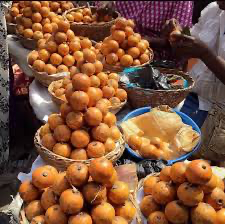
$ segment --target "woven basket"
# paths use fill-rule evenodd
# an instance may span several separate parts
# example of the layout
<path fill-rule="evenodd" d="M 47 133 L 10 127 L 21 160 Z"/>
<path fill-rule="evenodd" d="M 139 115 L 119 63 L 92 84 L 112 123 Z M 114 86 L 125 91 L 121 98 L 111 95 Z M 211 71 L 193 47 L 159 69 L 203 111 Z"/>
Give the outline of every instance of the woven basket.
<path fill-rule="evenodd" d="M 106 72 L 116 72 L 118 73 L 123 71 L 126 67 L 120 66 L 116 66 L 107 64 L 104 60 L 103 64 L 104 68 L 103 70 Z M 150 60 L 147 62 L 141 65 L 137 66 L 131 66 L 131 68 L 135 68 L 142 67 L 152 62 L 154 57 L 154 55 L 153 50 L 149 48 L 150 54 Z"/>
<path fill-rule="evenodd" d="M 31 50 L 35 50 L 37 47 L 37 40 L 31 39 L 26 38 L 21 35 L 16 31 L 17 35 L 22 46 L 27 49 Z"/>
<path fill-rule="evenodd" d="M 183 89 L 169 90 L 154 90 L 139 88 L 128 88 L 125 83 L 120 83 L 121 87 L 127 91 L 128 97 L 130 103 L 133 108 L 138 108 L 147 106 L 156 107 L 162 105 L 167 105 L 172 108 L 174 108 L 185 99 L 194 86 L 194 81 L 188 74 L 181 71 L 175 69 L 171 69 L 159 68 L 160 72 L 166 74 L 175 74 L 180 76 L 186 79 L 188 83 L 188 87 Z"/>
<path fill-rule="evenodd" d="M 59 170 L 66 170 L 66 168 L 70 165 L 75 162 L 80 162 L 89 165 L 91 160 L 92 159 L 86 160 L 80 160 L 78 161 L 70 159 L 54 154 L 54 153 L 43 146 L 42 147 L 41 140 L 39 135 L 40 131 L 40 128 L 36 133 L 34 139 L 34 143 L 36 148 L 38 152 L 41 157 L 46 163 L 55 167 Z M 125 149 L 125 144 L 123 136 L 121 134 L 121 137 L 117 143 L 116 144 L 116 148 L 111 152 L 104 156 L 107 158 L 107 159 L 114 163 L 121 157 Z"/>
<path fill-rule="evenodd" d="M 23 204 L 20 211 L 20 215 L 19 213 L 20 217 L 19 216 L 20 220 L 20 224 L 30 224 L 30 223 L 27 219 L 25 214 L 24 205 L 25 204 Z M 139 213 L 137 211 L 136 215 L 136 216 L 133 221 L 134 222 L 137 224 L 141 224 L 141 217 Z M 137 210 L 137 205 L 132 194 L 130 192 L 129 199 L 129 200 L 133 205 L 136 209 Z"/>
<path fill-rule="evenodd" d="M 33 67 L 29 65 L 28 62 L 27 63 L 29 67 L 32 71 L 32 73 L 36 80 L 38 80 L 43 86 L 47 87 L 54 81 L 60 80 L 62 79 L 70 73 L 61 73 L 50 75 L 46 74 L 48 73 L 42 72 L 38 72 L 32 68 Z"/>
<path fill-rule="evenodd" d="M 10 34 L 16 34 L 16 26 L 18 25 L 11 23 L 7 23 L 7 33 Z"/>
<path fill-rule="evenodd" d="M 138 213 L 141 220 L 141 221 L 137 223 L 139 224 L 144 223 L 143 220 L 146 219 L 142 214 L 141 209 L 140 211 L 140 207 L 138 203 L 138 193 L 143 186 L 144 180 L 149 177 L 152 176 L 159 176 L 160 173 L 153 173 L 149 175 L 142 179 L 138 182 L 138 185 L 134 192 L 134 200 L 136 204 L 137 213 Z"/>
<path fill-rule="evenodd" d="M 108 22 L 95 23 L 89 24 L 82 23 L 70 22 L 71 24 L 71 29 L 74 31 L 75 35 L 79 36 L 88 37 L 89 39 L 97 41 L 97 42 L 100 41 L 105 40 L 103 39 L 109 36 L 110 36 L 110 30 L 111 26 L 115 23 L 116 19 L 113 20 Z M 66 17 L 66 14 L 71 13 L 69 12 L 75 11 L 79 9 L 85 8 L 85 6 L 81 7 L 80 7 L 69 10 L 65 12 L 63 16 L 67 21 Z M 115 14 L 114 18 L 117 18 L 121 15 L 117 12 L 115 12 Z M 90 7 L 93 13 L 95 12 L 97 8 L 95 7 Z"/>
<path fill-rule="evenodd" d="M 54 89 L 54 85 L 59 82 L 61 83 L 64 81 L 60 80 L 57 80 L 59 81 L 55 81 L 51 83 L 48 87 L 48 91 L 52 98 L 52 101 L 59 105 L 63 104 L 63 103 L 67 102 L 60 98 L 55 96 L 55 94 L 53 90 Z M 124 107 L 127 102 L 127 100 L 118 105 L 114 105 L 109 107 L 109 111 L 114 114 L 116 114 Z"/>

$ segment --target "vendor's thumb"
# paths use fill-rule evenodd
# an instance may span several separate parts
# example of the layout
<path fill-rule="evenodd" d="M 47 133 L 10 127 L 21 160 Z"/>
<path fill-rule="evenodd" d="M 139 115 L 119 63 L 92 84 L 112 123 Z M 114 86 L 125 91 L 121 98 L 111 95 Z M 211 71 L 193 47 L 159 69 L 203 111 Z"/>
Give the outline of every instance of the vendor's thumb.
<path fill-rule="evenodd" d="M 177 31 L 173 31 L 170 35 L 170 40 L 171 42 L 184 41 L 192 41 L 194 38 L 190 36 L 183 34 L 179 31 L 175 30 Z"/>

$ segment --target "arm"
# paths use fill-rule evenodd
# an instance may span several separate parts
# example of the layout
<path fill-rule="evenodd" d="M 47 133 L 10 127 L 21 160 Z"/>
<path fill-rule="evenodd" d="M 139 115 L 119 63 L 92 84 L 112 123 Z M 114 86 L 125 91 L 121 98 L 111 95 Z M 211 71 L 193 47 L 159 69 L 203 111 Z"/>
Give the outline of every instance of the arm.
<path fill-rule="evenodd" d="M 148 40 L 151 46 L 151 48 L 159 48 L 157 49 L 163 48 L 167 48 L 171 45 L 169 45 L 169 41 L 165 38 L 161 37 L 153 37 L 145 36 L 144 39 Z"/>
<path fill-rule="evenodd" d="M 225 86 L 225 61 L 222 57 L 215 55 L 212 51 L 208 49 L 207 53 L 202 56 L 201 59 L 205 64 L 214 74 Z"/>

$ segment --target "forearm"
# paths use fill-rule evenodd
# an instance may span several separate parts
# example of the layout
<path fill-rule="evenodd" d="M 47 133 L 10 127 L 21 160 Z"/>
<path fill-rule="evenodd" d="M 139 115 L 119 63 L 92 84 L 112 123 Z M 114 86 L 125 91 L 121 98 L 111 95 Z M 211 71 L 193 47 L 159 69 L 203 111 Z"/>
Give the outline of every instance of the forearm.
<path fill-rule="evenodd" d="M 201 59 L 205 64 L 214 74 L 225 86 L 225 60 L 219 56 L 215 55 L 211 50 L 208 50 L 208 51 Z"/>
<path fill-rule="evenodd" d="M 167 48 L 169 45 L 168 39 L 167 41 L 165 38 L 153 37 L 145 37 L 145 39 L 149 41 L 151 48 Z"/>

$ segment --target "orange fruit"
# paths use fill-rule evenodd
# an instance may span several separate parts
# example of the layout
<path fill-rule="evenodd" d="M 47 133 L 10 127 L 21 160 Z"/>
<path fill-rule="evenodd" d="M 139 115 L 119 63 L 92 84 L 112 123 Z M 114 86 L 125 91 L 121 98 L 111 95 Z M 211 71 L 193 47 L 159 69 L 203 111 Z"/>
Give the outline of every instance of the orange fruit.
<path fill-rule="evenodd" d="M 135 27 L 134 21 L 130 19 L 128 19 L 127 22 L 127 26 L 131 26 L 129 27 L 133 28 Z"/>
<path fill-rule="evenodd" d="M 140 54 L 140 50 L 136 47 L 132 47 L 130 48 L 129 48 L 127 53 L 133 57 L 134 59 L 138 58 Z"/>
<path fill-rule="evenodd" d="M 50 62 L 54 65 L 60 65 L 62 62 L 62 58 L 59 54 L 55 53 L 53 53 L 50 57 Z"/>
<path fill-rule="evenodd" d="M 33 34 L 33 39 L 38 40 L 43 39 L 43 33 L 40 31 L 35 31 Z"/>
<path fill-rule="evenodd" d="M 100 61 L 96 60 L 94 64 L 95 68 L 95 73 L 99 73 L 103 71 L 103 65 Z"/>
<path fill-rule="evenodd" d="M 43 27 L 43 32 L 46 33 L 52 33 L 53 31 L 52 25 L 50 23 L 46 23 Z"/>
<path fill-rule="evenodd" d="M 25 18 L 25 16 L 22 20 L 22 23 L 25 28 L 31 28 L 32 26 L 32 20 L 29 18 Z"/>
<path fill-rule="evenodd" d="M 42 7 L 40 2 L 38 1 L 31 1 L 31 7 L 33 11 L 37 11 L 38 13 L 41 9 L 41 7 Z"/>
<path fill-rule="evenodd" d="M 69 54 L 69 46 L 65 43 L 63 43 L 59 45 L 58 48 L 58 52 L 61 56 L 65 56 Z"/>
<path fill-rule="evenodd" d="M 95 68 L 94 64 L 90 63 L 87 63 L 83 64 L 81 68 L 81 72 L 89 76 L 91 76 L 95 74 Z"/>
<path fill-rule="evenodd" d="M 55 35 L 55 40 L 57 44 L 59 44 L 63 43 L 67 41 L 67 35 L 65 33 L 61 32 L 57 32 Z"/>
<path fill-rule="evenodd" d="M 12 7 L 10 11 L 11 16 L 15 17 L 19 15 L 19 9 L 15 7 Z"/>
<path fill-rule="evenodd" d="M 33 32 L 32 29 L 25 29 L 23 33 L 23 34 L 25 38 L 30 38 L 30 40 L 33 36 Z"/>
<path fill-rule="evenodd" d="M 129 26 L 125 27 L 125 33 L 127 37 L 128 37 L 134 34 L 133 28 Z"/>
<path fill-rule="evenodd" d="M 119 59 L 125 54 L 125 51 L 122 49 L 120 47 L 116 53 L 116 55 L 117 55 Z"/>
<path fill-rule="evenodd" d="M 68 30 L 67 30 L 66 34 L 69 41 L 70 41 L 74 40 L 75 36 L 74 32 L 70 29 Z"/>
<path fill-rule="evenodd" d="M 42 17 L 40 13 L 38 12 L 34 13 L 32 15 L 32 20 L 33 22 L 40 23 L 42 19 Z"/>
<path fill-rule="evenodd" d="M 138 66 L 142 64 L 141 63 L 138 59 L 136 59 L 134 60 L 132 65 L 134 66 Z"/>
<path fill-rule="evenodd" d="M 94 63 L 96 59 L 96 57 L 95 53 L 91 50 L 87 48 L 86 47 L 83 51 L 84 60 L 91 63 Z"/>
<path fill-rule="evenodd" d="M 75 51 L 73 55 L 76 61 L 83 60 L 83 52 L 81 51 Z"/>
<path fill-rule="evenodd" d="M 41 8 L 40 11 L 40 12 L 43 18 L 44 17 L 45 18 L 46 16 L 47 18 L 50 12 L 50 9 L 47 7 L 45 6 Z"/>
<path fill-rule="evenodd" d="M 113 53 L 111 53 L 107 55 L 106 58 L 106 62 L 111 65 L 115 65 L 118 61 L 118 57 L 117 54 Z"/>
<path fill-rule="evenodd" d="M 116 30 L 117 29 L 119 29 L 124 30 L 127 25 L 127 20 L 125 18 L 121 17 L 122 18 L 118 18 L 115 23 Z"/>
<path fill-rule="evenodd" d="M 51 10 L 55 12 L 60 8 L 60 4 L 58 2 L 54 1 L 50 2 L 50 8 L 53 9 Z"/>
<path fill-rule="evenodd" d="M 147 49 L 146 44 L 142 41 L 137 44 L 137 48 L 138 48 L 141 54 L 143 54 L 146 50 Z"/>
<path fill-rule="evenodd" d="M 44 18 L 45 19 L 42 19 L 41 23 L 43 27 L 46 23 L 47 24 L 51 23 L 51 22 L 49 18 Z"/>
<path fill-rule="evenodd" d="M 74 22 L 74 18 L 71 14 L 67 14 L 66 17 L 69 22 Z"/>
<path fill-rule="evenodd" d="M 63 57 L 63 62 L 66 66 L 70 67 L 70 66 L 74 65 L 75 61 L 74 57 L 71 55 L 69 54 Z"/>
<path fill-rule="evenodd" d="M 52 31 L 53 33 L 57 32 L 58 28 L 58 27 L 57 23 L 53 22 L 51 23 L 52 27 Z"/>
<path fill-rule="evenodd" d="M 40 49 L 38 53 L 39 55 L 39 59 L 45 62 L 45 63 L 49 60 L 50 56 L 50 53 L 45 49 L 41 49 L 41 51 Z"/>
<path fill-rule="evenodd" d="M 56 42 L 55 42 L 51 40 L 46 43 L 46 48 L 50 53 L 54 53 L 57 52 L 57 47 L 58 49 Z"/>
<path fill-rule="evenodd" d="M 36 31 L 42 31 L 42 25 L 39 23 L 34 23 L 32 26 L 32 30 L 35 32 Z"/>
<path fill-rule="evenodd" d="M 56 74 L 57 71 L 55 66 L 54 66 L 50 64 L 46 64 L 44 68 L 44 72 L 45 72 L 50 75 L 52 74 Z"/>
<path fill-rule="evenodd" d="M 33 50 L 35 51 L 30 52 L 28 55 L 28 63 L 29 65 L 33 65 L 34 61 L 38 59 L 38 55 L 39 56 L 37 51 Z"/>
<path fill-rule="evenodd" d="M 73 41 L 69 43 L 69 47 L 70 51 L 75 52 L 80 50 L 81 48 L 80 42 L 78 41 Z"/>
<path fill-rule="evenodd" d="M 83 38 L 85 39 L 81 39 L 80 42 L 82 49 L 89 48 L 91 48 L 92 44 L 92 42 L 87 38 Z"/>
<path fill-rule="evenodd" d="M 146 54 L 142 54 L 139 59 L 141 64 L 147 63 L 150 59 L 148 55 Z"/>
<path fill-rule="evenodd" d="M 69 30 L 70 29 L 70 25 L 68 21 L 60 20 L 58 24 L 58 29 L 61 33 L 62 32 L 66 33 L 68 29 Z"/>
<path fill-rule="evenodd" d="M 58 66 L 57 69 L 57 73 L 65 72 L 69 72 L 69 70 L 67 66 L 62 64 Z"/>
<path fill-rule="evenodd" d="M 31 7 L 27 7 L 23 9 L 23 15 L 26 17 L 31 17 L 32 15 L 32 11 Z"/>
<path fill-rule="evenodd" d="M 113 39 L 117 41 L 118 43 L 122 43 L 125 39 L 126 35 L 124 31 L 119 30 L 115 30 L 112 34 Z"/>
<path fill-rule="evenodd" d="M 83 18 L 83 22 L 86 23 L 91 23 L 92 21 L 91 17 L 89 16 L 84 16 Z"/>
<path fill-rule="evenodd" d="M 36 60 L 35 62 L 34 60 L 33 66 L 34 70 L 38 71 L 39 72 L 43 72 L 44 71 L 45 63 L 44 62 L 40 60 Z"/>
<path fill-rule="evenodd" d="M 128 46 L 132 47 L 136 47 L 139 42 L 139 38 L 138 37 L 134 35 L 130 35 L 128 38 Z"/>
<path fill-rule="evenodd" d="M 122 66 L 127 67 L 131 66 L 133 62 L 133 59 L 130 55 L 126 54 L 125 55 L 121 57 L 120 62 Z"/>
<path fill-rule="evenodd" d="M 83 14 L 79 12 L 75 12 L 73 15 L 74 17 L 74 21 L 77 22 L 81 22 L 83 19 Z"/>

